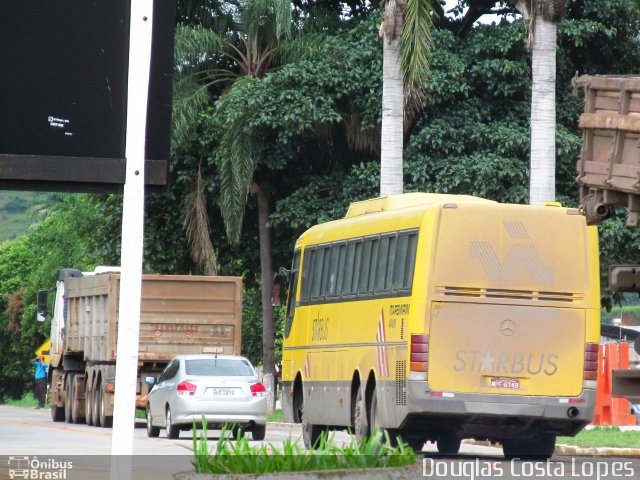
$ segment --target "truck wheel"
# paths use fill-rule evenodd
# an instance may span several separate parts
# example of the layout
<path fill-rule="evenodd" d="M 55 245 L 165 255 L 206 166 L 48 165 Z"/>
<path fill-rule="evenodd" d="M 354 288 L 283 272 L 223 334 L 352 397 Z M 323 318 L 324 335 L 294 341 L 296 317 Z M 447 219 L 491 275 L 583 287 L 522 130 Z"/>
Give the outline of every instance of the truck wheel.
<path fill-rule="evenodd" d="M 166 414 L 166 426 L 165 426 L 167 438 L 171 439 L 175 439 L 179 437 L 179 429 L 172 423 L 172 419 L 170 407 L 167 405 Z"/>
<path fill-rule="evenodd" d="M 73 399 L 72 394 L 73 378 L 75 374 L 69 373 L 66 378 L 65 385 L 64 394 L 65 392 L 64 398 L 65 400 L 64 405 L 65 423 L 72 423 L 72 403 Z"/>
<path fill-rule="evenodd" d="M 71 412 L 72 422 L 76 424 L 84 423 L 84 418 L 79 413 L 80 402 L 78 398 L 80 393 L 77 387 L 76 377 L 75 376 L 72 382 L 71 397 L 72 401 L 71 406 Z"/>
<path fill-rule="evenodd" d="M 252 440 L 257 441 L 261 441 L 265 439 L 266 433 L 266 425 L 254 425 L 251 432 L 252 436 Z"/>
<path fill-rule="evenodd" d="M 51 417 L 54 422 L 61 422 L 65 420 L 64 408 L 52 404 L 51 407 Z"/>
<path fill-rule="evenodd" d="M 85 417 L 87 425 L 92 426 L 94 425 L 93 408 L 93 390 L 92 379 L 90 375 L 90 371 L 87 371 L 86 375 L 87 381 L 85 385 Z"/>
<path fill-rule="evenodd" d="M 100 387 L 101 379 L 98 379 L 92 387 L 91 399 L 92 403 L 92 410 L 93 424 L 96 426 L 100 426 L 99 419 L 99 413 L 100 409 L 99 405 L 100 399 Z"/>
<path fill-rule="evenodd" d="M 99 421 L 100 427 L 106 428 L 110 428 L 112 426 L 113 418 L 112 416 L 106 416 L 106 404 L 108 396 L 104 391 L 104 387 L 102 384 L 99 389 L 95 392 L 99 393 L 99 401 L 98 405 L 99 411 Z"/>
<path fill-rule="evenodd" d="M 147 406 L 146 415 L 146 428 L 148 437 L 153 438 L 158 437 L 159 435 L 159 428 L 154 426 L 153 427 L 151 412 L 149 406 Z"/>

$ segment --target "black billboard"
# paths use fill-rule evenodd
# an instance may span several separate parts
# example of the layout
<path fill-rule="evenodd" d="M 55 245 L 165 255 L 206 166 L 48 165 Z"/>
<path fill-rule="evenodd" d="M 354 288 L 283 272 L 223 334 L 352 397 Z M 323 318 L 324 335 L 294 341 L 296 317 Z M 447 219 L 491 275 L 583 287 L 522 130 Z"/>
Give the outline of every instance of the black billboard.
<path fill-rule="evenodd" d="M 0 11 L 0 43 L 2 51 L 0 63 L 0 188 L 55 191 L 121 192 L 125 179 L 125 156 L 130 0 L 5 0 Z M 173 58 L 176 0 L 154 0 L 152 51 L 147 117 L 145 183 L 152 188 L 166 185 L 170 142 Z"/>

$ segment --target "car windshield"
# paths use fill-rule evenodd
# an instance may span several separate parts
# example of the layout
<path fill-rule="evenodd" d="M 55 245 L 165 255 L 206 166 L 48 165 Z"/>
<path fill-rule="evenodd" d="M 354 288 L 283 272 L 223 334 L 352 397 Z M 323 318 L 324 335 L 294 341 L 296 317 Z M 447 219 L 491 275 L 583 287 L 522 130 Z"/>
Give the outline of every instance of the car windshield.
<path fill-rule="evenodd" d="M 254 376 L 253 370 L 249 363 L 245 360 L 219 359 L 198 359 L 186 360 L 185 368 L 187 375 L 200 376 Z"/>

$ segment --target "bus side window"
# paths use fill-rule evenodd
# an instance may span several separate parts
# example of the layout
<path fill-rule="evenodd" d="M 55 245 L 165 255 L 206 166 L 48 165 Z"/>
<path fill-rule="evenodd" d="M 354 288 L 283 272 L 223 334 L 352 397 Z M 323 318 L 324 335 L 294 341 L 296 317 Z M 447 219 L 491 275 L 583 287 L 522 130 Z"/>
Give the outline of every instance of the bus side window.
<path fill-rule="evenodd" d="M 368 290 L 368 285 L 370 269 L 371 265 L 372 249 L 373 239 L 369 238 L 364 240 L 359 269 L 358 294 L 366 294 Z"/>
<path fill-rule="evenodd" d="M 306 301 L 310 300 L 311 290 L 311 280 L 315 261 L 316 249 L 308 247 L 304 251 L 304 259 L 302 271 L 301 300 Z"/>
<path fill-rule="evenodd" d="M 288 337 L 290 333 L 294 317 L 296 304 L 296 297 L 299 274 L 300 256 L 301 252 L 298 250 L 294 255 L 290 281 L 285 320 L 285 337 Z"/>
<path fill-rule="evenodd" d="M 416 255 L 417 242 L 418 236 L 417 232 L 409 235 L 409 238 L 407 251 L 406 266 L 404 274 L 403 289 L 411 289 L 412 285 L 413 276 L 415 267 Z"/>

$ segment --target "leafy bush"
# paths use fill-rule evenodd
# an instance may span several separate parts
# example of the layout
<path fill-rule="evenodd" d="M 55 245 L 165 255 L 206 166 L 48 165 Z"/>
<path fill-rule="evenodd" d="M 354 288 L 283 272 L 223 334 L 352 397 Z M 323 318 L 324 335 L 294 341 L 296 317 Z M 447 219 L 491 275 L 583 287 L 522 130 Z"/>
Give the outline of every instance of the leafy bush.
<path fill-rule="evenodd" d="M 202 431 L 198 437 L 194 422 L 193 451 L 196 458 L 191 462 L 197 473 L 228 474 L 244 473 L 261 474 L 275 472 L 290 472 L 335 469 L 362 468 L 397 467 L 412 465 L 416 460 L 415 454 L 411 448 L 400 442 L 397 447 L 392 446 L 389 435 L 378 430 L 374 432 L 368 440 L 359 444 L 354 439 L 348 444 L 342 447 L 335 445 L 327 432 L 323 433 L 315 450 L 308 451 L 300 445 L 298 440 L 294 441 L 289 438 L 284 441 L 282 448 L 266 443 L 251 447 L 247 438 L 230 439 L 228 433 L 236 431 L 233 426 L 225 425 L 215 446 L 210 451 L 207 445 L 207 438 L 206 422 L 202 421 Z"/>

